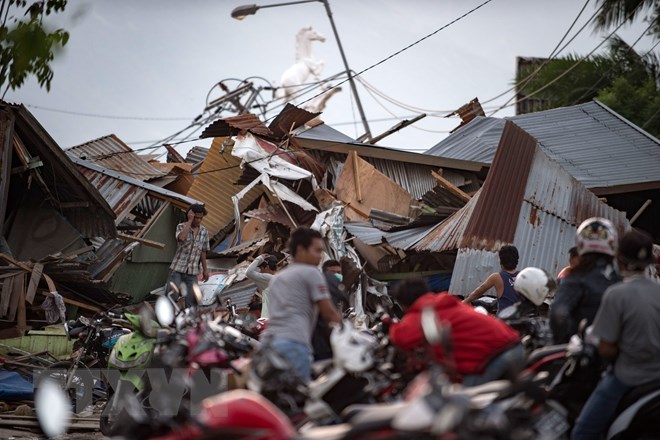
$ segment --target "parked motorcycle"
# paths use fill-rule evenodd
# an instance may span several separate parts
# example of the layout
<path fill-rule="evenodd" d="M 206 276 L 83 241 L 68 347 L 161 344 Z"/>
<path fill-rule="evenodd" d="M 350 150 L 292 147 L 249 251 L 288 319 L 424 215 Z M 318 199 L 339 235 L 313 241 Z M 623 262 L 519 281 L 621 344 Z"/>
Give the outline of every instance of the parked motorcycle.
<path fill-rule="evenodd" d="M 74 320 L 67 321 L 64 326 L 68 340 L 76 339 L 71 360 L 57 362 L 50 365 L 41 375 L 55 380 L 67 393 L 71 404 L 75 412 L 83 411 L 86 405 L 93 402 L 93 395 L 95 387 L 101 390 L 105 388 L 93 376 L 89 368 L 106 368 L 109 354 L 120 337 L 130 332 L 130 322 L 123 320 L 121 316 L 112 312 L 105 312 L 97 315 L 91 319 L 81 316 Z"/>

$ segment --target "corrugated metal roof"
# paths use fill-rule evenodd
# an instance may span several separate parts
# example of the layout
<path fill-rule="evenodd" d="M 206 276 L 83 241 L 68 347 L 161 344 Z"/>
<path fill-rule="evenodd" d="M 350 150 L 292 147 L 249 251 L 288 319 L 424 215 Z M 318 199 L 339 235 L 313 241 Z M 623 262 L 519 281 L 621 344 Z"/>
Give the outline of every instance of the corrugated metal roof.
<path fill-rule="evenodd" d="M 411 228 L 394 232 L 384 232 L 367 222 L 345 222 L 344 227 L 350 234 L 356 237 L 361 241 L 369 245 L 380 245 L 385 241 L 394 248 L 406 250 L 419 240 L 427 235 L 437 225 L 428 225 Z"/>
<path fill-rule="evenodd" d="M 265 208 L 261 208 L 242 213 L 247 218 L 255 218 L 268 223 L 278 223 L 288 227 L 292 230 L 295 229 L 295 225 L 291 221 L 280 205 L 269 204 Z"/>
<path fill-rule="evenodd" d="M 516 228 L 516 223 L 520 209 L 520 200 L 523 196 L 528 179 L 529 172 L 536 150 L 537 140 L 511 122 L 507 122 L 497 151 L 493 162 L 493 166 L 481 191 L 482 193 L 466 228 L 461 247 L 480 248 L 492 249 L 494 241 L 512 242 Z M 496 166 L 498 173 L 491 172 Z"/>
<path fill-rule="evenodd" d="M 436 186 L 437 184 L 431 173 L 432 170 L 437 171 L 438 167 L 415 164 L 382 159 L 370 157 L 363 158 L 375 167 L 379 171 L 408 191 L 414 199 L 421 199 L 424 194 Z"/>
<path fill-rule="evenodd" d="M 122 173 L 107 169 L 96 164 L 71 156 L 71 159 L 100 192 L 112 207 L 122 212 L 129 211 L 142 200 L 147 193 L 156 198 L 169 201 L 175 206 L 182 209 L 187 209 L 190 205 L 202 203 L 197 200 L 140 180 L 126 176 Z M 130 189 L 129 186 L 138 189 Z M 118 191 L 117 195 L 112 191 Z M 144 190 L 139 192 L 138 188 Z"/>
<path fill-rule="evenodd" d="M 423 251 L 440 252 L 458 249 L 459 243 L 463 236 L 469 220 L 480 197 L 481 191 L 480 189 L 464 207 L 438 225 L 416 243 L 413 249 L 417 251 Z"/>
<path fill-rule="evenodd" d="M 80 165 L 79 169 L 85 176 L 98 190 L 112 208 L 116 216 L 115 223 L 119 225 L 135 206 L 145 197 L 148 192 L 147 190 L 130 184 L 118 179 L 107 176 L 103 174 Z"/>
<path fill-rule="evenodd" d="M 273 135 L 270 131 L 259 118 L 259 117 L 250 113 L 248 113 L 232 117 L 220 119 L 212 123 L 204 130 L 200 136 L 200 138 L 223 137 L 233 136 L 244 131 L 249 131 L 256 135 L 271 136 Z"/>
<path fill-rule="evenodd" d="M 111 134 L 85 143 L 80 145 L 69 148 L 65 151 L 69 157 L 82 159 L 96 164 L 106 169 L 125 174 L 130 177 L 141 180 L 146 181 L 167 175 L 167 171 L 162 170 L 155 167 L 148 163 L 145 159 L 141 157 L 115 135 Z"/>
<path fill-rule="evenodd" d="M 85 202 L 89 205 L 85 207 L 69 207 L 62 209 L 62 213 L 85 238 L 100 237 L 112 237 L 116 235 L 113 210 L 99 193 L 78 170 L 59 146 L 30 112 L 23 106 L 2 103 L 1 107 L 13 113 L 15 118 L 14 125 L 14 131 L 24 145 L 26 150 L 31 157 L 39 157 L 44 163 L 49 165 L 41 168 L 40 172 L 46 185 L 50 188 L 57 188 L 56 193 L 50 194 L 62 204 Z"/>
<path fill-rule="evenodd" d="M 542 150 L 586 186 L 598 194 L 612 193 L 606 188 L 644 183 L 660 183 L 660 141 L 628 121 L 601 103 L 596 101 L 583 104 L 522 115 L 506 117 L 539 140 Z M 491 162 L 504 126 L 504 120 L 492 118 L 477 118 L 427 151 L 428 154 L 457 159 Z"/>
<path fill-rule="evenodd" d="M 409 163 L 460 170 L 478 172 L 484 167 L 488 167 L 488 164 L 472 161 L 459 160 L 431 155 L 373 145 L 359 143 L 326 125 L 322 124 L 296 134 L 292 139 L 295 144 L 301 148 L 316 149 L 323 151 L 347 154 L 354 150 L 363 158 L 376 158 Z"/>
<path fill-rule="evenodd" d="M 278 114 L 268 127 L 275 137 L 281 138 L 288 134 L 292 130 L 294 130 L 300 127 L 322 113 L 312 113 L 306 110 L 297 107 L 289 103 L 287 103 L 283 110 Z"/>
<path fill-rule="evenodd" d="M 219 302 L 223 307 L 225 302 L 229 297 L 232 302 L 238 308 L 244 307 L 248 306 L 253 295 L 256 293 L 257 287 L 252 281 L 246 280 L 234 284 L 221 292 L 219 296 Z"/>
<path fill-rule="evenodd" d="M 187 195 L 204 202 L 208 213 L 203 222 L 212 236 L 234 220 L 234 210 L 231 198 L 244 188 L 244 186 L 234 184 L 243 172 L 240 166 L 241 160 L 231 154 L 231 147 L 226 147 L 223 154 L 219 153 L 221 147 L 226 138 L 214 138 L 211 149 L 212 153 L 207 156 L 201 166 L 198 175 Z M 239 209 L 242 213 L 263 191 L 258 185 L 246 195 L 239 203 Z"/>
<path fill-rule="evenodd" d="M 185 161 L 189 163 L 196 164 L 201 162 L 205 159 L 209 152 L 210 149 L 199 146 L 195 146 L 189 150 L 186 156 Z"/>
<path fill-rule="evenodd" d="M 588 217 L 599 216 L 611 219 L 621 233 L 630 226 L 625 214 L 599 201 L 597 197 L 542 151 L 532 136 L 508 120 L 491 171 L 472 212 L 468 212 L 477 195 L 459 212 L 447 220 L 418 243 L 417 249 L 440 251 L 460 247 L 450 288 L 451 292 L 457 294 L 468 294 L 490 273 L 500 270 L 496 252 L 502 244 L 512 243 L 518 248 L 520 255 L 520 269 L 531 265 L 543 268 L 554 274 L 567 263 L 567 250 L 575 244 L 575 234 L 577 225 Z M 441 227 L 452 224 L 455 232 L 463 236 L 448 240 Z M 519 180 L 512 180 L 508 176 L 517 172 Z M 520 156 L 518 161 L 510 155 L 515 152 Z M 509 198 L 510 205 L 518 207 L 513 211 L 506 203 Z M 513 236 L 509 233 L 513 224 Z"/>

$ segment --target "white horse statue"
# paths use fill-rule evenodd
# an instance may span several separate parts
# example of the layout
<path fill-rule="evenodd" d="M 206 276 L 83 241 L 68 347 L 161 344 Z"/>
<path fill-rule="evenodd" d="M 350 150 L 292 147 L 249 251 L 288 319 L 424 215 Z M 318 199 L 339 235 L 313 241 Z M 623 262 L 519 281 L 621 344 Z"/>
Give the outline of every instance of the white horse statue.
<path fill-rule="evenodd" d="M 316 81 L 320 81 L 320 75 L 324 66 L 324 61 L 315 59 L 312 52 L 312 42 L 315 41 L 325 42 L 325 37 L 313 30 L 310 25 L 301 29 L 296 35 L 296 63 L 283 72 L 280 82 L 280 87 L 276 93 L 276 97 L 282 97 L 286 102 L 290 101 L 295 92 L 300 89 L 300 85 L 305 83 L 311 74 Z"/>

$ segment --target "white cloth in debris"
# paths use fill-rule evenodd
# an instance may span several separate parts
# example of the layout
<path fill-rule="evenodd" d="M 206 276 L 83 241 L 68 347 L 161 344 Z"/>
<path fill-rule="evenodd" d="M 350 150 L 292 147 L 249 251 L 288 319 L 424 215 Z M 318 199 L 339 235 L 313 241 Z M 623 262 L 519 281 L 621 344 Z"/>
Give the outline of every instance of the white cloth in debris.
<path fill-rule="evenodd" d="M 66 317 L 66 309 L 65 304 L 63 298 L 58 292 L 52 292 L 44 301 L 40 307 L 45 311 L 46 317 L 47 322 L 51 324 L 56 322 L 60 320 L 65 323 Z"/>

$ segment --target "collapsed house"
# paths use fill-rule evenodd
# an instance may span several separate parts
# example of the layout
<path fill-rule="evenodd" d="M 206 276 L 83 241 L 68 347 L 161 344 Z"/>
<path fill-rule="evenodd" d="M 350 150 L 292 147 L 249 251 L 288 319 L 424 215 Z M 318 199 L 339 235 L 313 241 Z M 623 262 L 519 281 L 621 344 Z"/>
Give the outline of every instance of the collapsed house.
<path fill-rule="evenodd" d="M 0 106 L 0 131 L 2 135 L 0 149 L 0 278 L 1 285 L 0 312 L 3 324 L 0 337 L 20 336 L 29 328 L 31 320 L 43 322 L 43 314 L 38 307 L 43 301 L 47 292 L 57 290 L 68 305 L 92 311 L 100 311 L 102 304 L 115 302 L 116 298 L 91 275 L 90 267 L 97 260 L 88 241 L 96 238 L 111 239 L 117 236 L 114 212 L 107 202 L 77 169 L 61 149 L 25 107 L 2 102 Z"/>
<path fill-rule="evenodd" d="M 632 224 L 649 232 L 656 243 L 660 243 L 660 225 L 657 220 L 660 215 L 660 141 L 598 101 L 503 118 L 478 116 L 430 149 L 426 154 L 457 159 L 482 161 L 492 163 L 506 123 L 511 121 L 536 138 L 542 150 L 593 193 L 604 200 L 611 206 L 626 213 Z"/>

